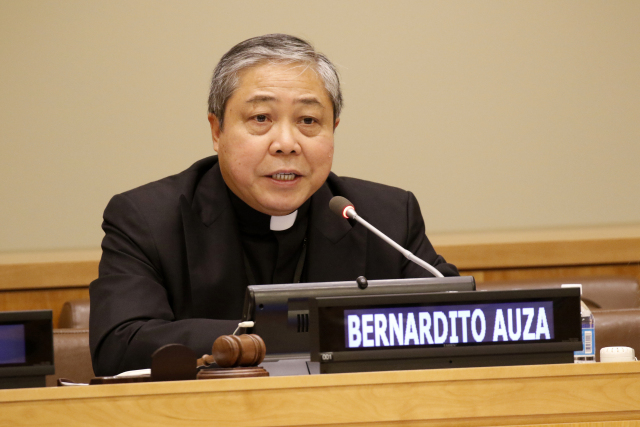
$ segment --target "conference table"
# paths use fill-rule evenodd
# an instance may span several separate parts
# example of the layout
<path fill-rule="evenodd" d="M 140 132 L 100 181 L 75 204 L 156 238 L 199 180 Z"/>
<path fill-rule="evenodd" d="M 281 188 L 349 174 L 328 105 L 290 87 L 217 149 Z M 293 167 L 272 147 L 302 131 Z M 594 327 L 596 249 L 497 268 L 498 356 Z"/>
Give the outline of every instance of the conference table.
<path fill-rule="evenodd" d="M 0 425 L 15 426 L 257 426 L 457 426 L 522 425 L 569 426 L 640 426 L 640 362 L 621 363 L 572 364 L 376 372 L 322 375 L 143 383 L 0 390 Z"/>

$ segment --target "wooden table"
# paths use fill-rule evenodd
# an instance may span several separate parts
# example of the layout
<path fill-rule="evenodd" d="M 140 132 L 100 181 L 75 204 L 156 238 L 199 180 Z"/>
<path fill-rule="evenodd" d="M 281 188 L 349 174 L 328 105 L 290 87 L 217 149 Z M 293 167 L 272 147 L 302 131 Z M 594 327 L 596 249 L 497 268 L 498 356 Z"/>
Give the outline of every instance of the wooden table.
<path fill-rule="evenodd" d="M 528 366 L 363 373 L 291 377 L 215 380 L 10 390 L 0 390 L 0 425 L 21 426 L 77 425 L 88 426 L 289 426 L 327 425 L 366 426 L 477 426 L 500 425 L 627 426 L 640 425 L 640 362 L 601 364 Z"/>

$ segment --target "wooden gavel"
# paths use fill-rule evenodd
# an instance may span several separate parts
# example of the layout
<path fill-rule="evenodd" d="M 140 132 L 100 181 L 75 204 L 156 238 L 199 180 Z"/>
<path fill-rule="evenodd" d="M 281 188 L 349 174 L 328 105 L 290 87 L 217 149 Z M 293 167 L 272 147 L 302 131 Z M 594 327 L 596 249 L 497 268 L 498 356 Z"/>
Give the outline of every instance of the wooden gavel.
<path fill-rule="evenodd" d="M 213 345 L 211 355 L 204 355 L 198 361 L 198 366 L 208 366 L 215 362 L 221 368 L 255 366 L 263 362 L 266 352 L 266 347 L 264 342 L 260 336 L 253 334 L 244 334 L 242 335 L 224 335 L 217 338 Z"/>

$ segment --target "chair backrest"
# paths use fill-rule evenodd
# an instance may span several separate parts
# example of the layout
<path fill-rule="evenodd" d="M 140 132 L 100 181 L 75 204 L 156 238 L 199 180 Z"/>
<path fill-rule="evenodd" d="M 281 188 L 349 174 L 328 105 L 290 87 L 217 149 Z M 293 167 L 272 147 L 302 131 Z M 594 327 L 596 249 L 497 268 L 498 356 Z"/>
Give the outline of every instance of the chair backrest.
<path fill-rule="evenodd" d="M 58 328 L 53 330 L 54 358 L 55 374 L 46 377 L 46 386 L 56 386 L 59 378 L 67 379 L 80 383 L 87 383 L 95 376 L 93 371 L 89 346 L 89 314 L 90 310 L 89 299 L 75 299 L 64 303 L 59 319 Z"/>
<path fill-rule="evenodd" d="M 89 299 L 74 299 L 76 300 L 71 300 L 64 303 L 59 319 L 58 327 L 62 329 L 70 328 L 85 329 L 89 329 L 89 318 L 90 308 Z"/>
<path fill-rule="evenodd" d="M 636 355 L 640 354 L 640 323 L 640 309 L 634 309 L 594 310 L 595 326 L 596 359 L 600 362 L 600 349 L 606 347 L 624 346 L 634 348 Z"/>
<path fill-rule="evenodd" d="M 582 284 L 583 290 L 583 298 L 587 304 L 596 309 L 623 309 L 640 308 L 640 288 L 636 277 L 612 276 L 595 276 L 593 277 L 576 277 L 545 279 L 532 279 L 512 281 L 481 282 L 476 284 L 478 290 L 534 289 L 539 288 L 559 287 L 563 284 Z"/>

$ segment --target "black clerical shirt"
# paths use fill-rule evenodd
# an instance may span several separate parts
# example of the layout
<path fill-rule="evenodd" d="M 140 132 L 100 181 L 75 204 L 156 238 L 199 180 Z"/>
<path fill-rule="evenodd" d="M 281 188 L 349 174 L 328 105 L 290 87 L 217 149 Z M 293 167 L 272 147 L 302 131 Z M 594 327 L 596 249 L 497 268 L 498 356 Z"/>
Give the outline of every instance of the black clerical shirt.
<path fill-rule="evenodd" d="M 232 192 L 228 190 L 230 199 L 236 215 L 240 232 L 240 236 L 245 256 L 245 268 L 249 270 L 247 276 L 251 284 L 268 284 L 293 283 L 296 269 L 303 253 L 303 247 L 307 233 L 310 199 L 305 202 L 299 209 L 294 223 L 290 228 L 280 231 L 274 231 L 270 229 L 271 216 L 260 212 L 250 207 Z M 304 277 L 304 269 L 301 276 Z"/>

